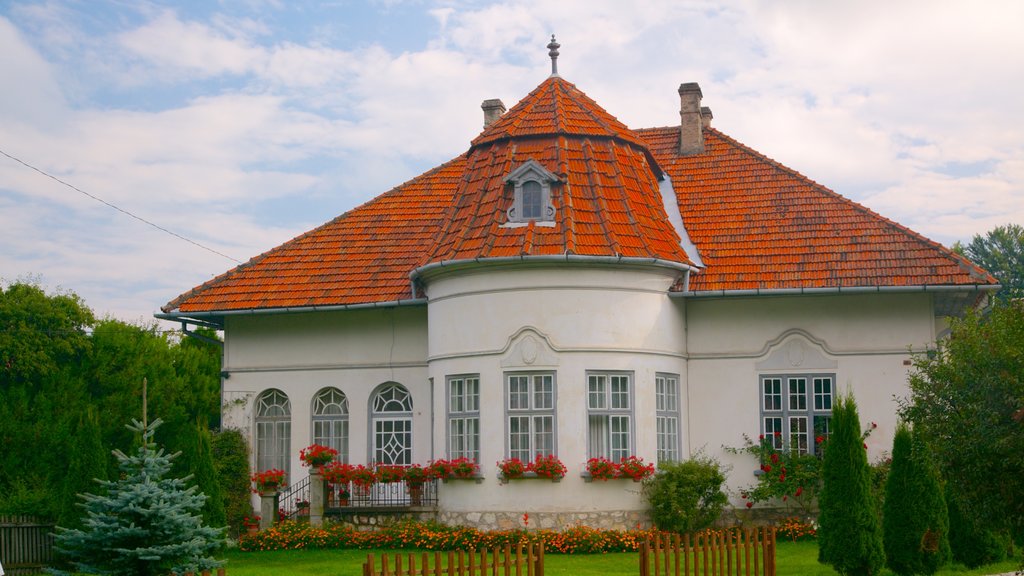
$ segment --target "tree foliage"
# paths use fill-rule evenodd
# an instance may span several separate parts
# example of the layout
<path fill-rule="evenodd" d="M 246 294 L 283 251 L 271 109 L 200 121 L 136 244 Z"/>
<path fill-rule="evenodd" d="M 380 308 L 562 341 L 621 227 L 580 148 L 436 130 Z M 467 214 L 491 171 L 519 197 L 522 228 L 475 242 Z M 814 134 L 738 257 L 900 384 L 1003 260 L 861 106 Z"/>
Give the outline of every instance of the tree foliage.
<path fill-rule="evenodd" d="M 226 429 L 214 435 L 212 441 L 213 460 L 216 468 L 224 501 L 224 507 L 229 528 L 232 532 L 241 530 L 245 518 L 253 516 L 248 445 L 241 431 L 234 429 Z"/>
<path fill-rule="evenodd" d="M 1005 533 L 1000 533 L 983 524 L 975 517 L 961 511 L 958 502 L 952 496 L 952 483 L 947 483 L 946 490 L 946 498 L 948 505 L 950 532 L 950 544 L 953 560 L 973 569 L 985 565 L 1001 561 L 1006 558 L 1010 542 Z"/>
<path fill-rule="evenodd" d="M 894 573 L 901 576 L 916 574 L 933 574 L 949 560 L 948 518 L 938 474 L 922 441 L 914 436 L 907 426 L 901 422 L 896 431 L 893 445 L 891 469 L 887 479 L 883 525 L 883 537 L 887 564 Z"/>
<path fill-rule="evenodd" d="M 995 528 L 1024 530 L 1024 344 L 1024 303 L 1014 303 L 994 307 L 988 314 L 972 313 L 952 322 L 950 336 L 933 351 L 916 355 L 910 382 L 910 396 L 901 402 L 901 413 L 934 451 L 943 476 L 955 489 L 951 495 L 960 510 L 972 516 L 975 522 Z"/>
<path fill-rule="evenodd" d="M 997 278 L 1003 287 L 997 296 L 1004 301 L 1024 298 L 1024 225 L 1008 224 L 993 229 L 984 235 L 976 234 L 966 246 L 958 242 L 954 246 L 954 250 L 988 271 Z"/>
<path fill-rule="evenodd" d="M 84 511 L 80 505 L 79 494 L 96 489 L 96 481 L 108 480 L 108 451 L 103 449 L 98 414 L 90 407 L 77 416 L 77 423 L 73 432 L 65 437 L 69 439 L 67 454 L 69 460 L 66 477 L 61 485 L 60 502 L 57 519 L 58 525 L 70 528 L 81 528 Z"/>
<path fill-rule="evenodd" d="M 172 468 L 172 458 L 153 442 L 154 432 L 161 422 L 157 419 L 147 427 L 136 420 L 128 429 L 142 436 L 141 445 L 132 457 L 119 451 L 115 453 L 120 465 L 121 478 L 115 481 L 99 481 L 105 495 L 84 494 L 86 517 L 83 529 L 57 528 L 56 548 L 79 572 L 90 574 L 107 574 L 115 576 L 163 576 L 169 573 L 182 574 L 215 568 L 223 563 L 209 556 L 222 546 L 222 531 L 204 525 L 199 513 L 206 498 L 195 486 L 188 488 L 184 479 L 166 477 Z"/>
<path fill-rule="evenodd" d="M 175 475 L 181 477 L 190 477 L 192 483 L 207 497 L 201 511 L 204 523 L 212 526 L 221 527 L 226 525 L 223 494 L 211 450 L 211 434 L 205 424 L 196 421 L 184 434 L 180 455 L 175 460 Z"/>
<path fill-rule="evenodd" d="M 822 487 L 819 497 L 819 561 L 830 565 L 843 576 L 868 576 L 879 573 L 884 563 L 882 535 L 872 496 L 870 471 L 860 429 L 857 406 L 851 393 L 838 398 L 833 405 L 831 425 L 832 429 L 828 446 L 825 450 L 822 468 Z"/>
<path fill-rule="evenodd" d="M 138 440 L 118 424 L 140 415 L 142 379 L 149 381 L 150 413 L 168 423 L 158 432 L 160 442 L 175 452 L 198 417 L 210 423 L 219 423 L 219 347 L 203 342 L 180 341 L 178 335 L 160 330 L 156 324 L 134 325 L 111 319 L 97 320 L 91 310 L 75 294 L 63 292 L 48 294 L 35 284 L 20 282 L 0 287 L 0 446 L 0 514 L 27 514 L 55 519 L 70 518 L 62 494 L 81 491 L 80 478 L 70 471 L 74 461 L 69 452 L 83 414 L 93 409 L 99 415 L 99 438 L 105 455 L 113 449 L 131 451 Z M 105 457 L 96 460 L 109 466 L 105 478 L 117 473 L 114 459 Z"/>
<path fill-rule="evenodd" d="M 706 456 L 699 455 L 685 461 L 660 463 L 656 475 L 644 481 L 643 492 L 651 506 L 652 519 L 659 529 L 678 532 L 693 532 L 710 526 L 719 516 L 728 499 L 721 487 L 727 477 L 718 461 Z"/>

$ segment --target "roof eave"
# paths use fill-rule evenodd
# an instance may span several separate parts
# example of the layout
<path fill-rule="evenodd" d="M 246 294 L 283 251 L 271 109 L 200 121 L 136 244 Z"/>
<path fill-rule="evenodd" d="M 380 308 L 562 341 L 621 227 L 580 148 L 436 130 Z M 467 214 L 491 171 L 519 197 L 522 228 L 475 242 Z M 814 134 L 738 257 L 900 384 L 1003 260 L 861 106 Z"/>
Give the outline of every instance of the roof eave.
<path fill-rule="evenodd" d="M 320 305 L 285 307 L 251 308 L 186 312 L 178 310 L 154 314 L 154 317 L 165 320 L 214 324 L 222 329 L 225 318 L 230 316 L 295 314 L 315 312 L 325 312 L 359 310 L 427 305 L 427 298 L 411 298 L 388 301 L 351 304 Z"/>

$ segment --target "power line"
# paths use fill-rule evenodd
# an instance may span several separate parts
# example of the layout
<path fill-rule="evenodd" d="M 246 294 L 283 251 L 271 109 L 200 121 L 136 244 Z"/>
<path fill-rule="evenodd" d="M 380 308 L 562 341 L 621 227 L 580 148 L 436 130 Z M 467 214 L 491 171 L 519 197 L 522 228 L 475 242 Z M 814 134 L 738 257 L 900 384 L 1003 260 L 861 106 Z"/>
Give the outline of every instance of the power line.
<path fill-rule="evenodd" d="M 103 204 L 150 226 L 194 245 L 215 254 L 230 260 L 241 265 L 241 261 L 174 232 L 117 206 L 83 190 L 20 159 L 11 155 L 0 149 L 0 154 L 9 158 L 36 172 Z"/>

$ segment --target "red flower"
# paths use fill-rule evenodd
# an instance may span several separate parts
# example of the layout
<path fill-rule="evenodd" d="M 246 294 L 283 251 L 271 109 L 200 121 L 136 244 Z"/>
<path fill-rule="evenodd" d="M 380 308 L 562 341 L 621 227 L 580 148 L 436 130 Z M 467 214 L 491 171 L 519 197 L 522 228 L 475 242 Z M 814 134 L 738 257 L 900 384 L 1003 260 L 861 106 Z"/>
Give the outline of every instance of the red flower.
<path fill-rule="evenodd" d="M 772 455 L 771 453 L 770 459 L 772 462 L 773 463 L 778 463 L 779 459 L 779 455 L 777 453 L 773 453 Z"/>
<path fill-rule="evenodd" d="M 768 473 L 770 472 L 772 468 L 771 465 L 769 465 L 765 464 L 767 465 L 762 465 L 761 469 L 766 473 Z"/>
<path fill-rule="evenodd" d="M 863 445 L 864 450 L 865 449 L 866 450 L 868 448 L 865 442 Z"/>
<path fill-rule="evenodd" d="M 748 508 L 752 508 L 753 504 L 753 503 L 748 501 L 746 504 L 747 509 Z"/>
<path fill-rule="evenodd" d="M 822 443 L 824 439 L 823 436 L 817 436 L 815 439 L 815 440 L 817 444 L 821 444 Z"/>
<path fill-rule="evenodd" d="M 871 428 L 873 429 L 877 428 L 877 424 L 875 422 L 871 422 Z"/>
<path fill-rule="evenodd" d="M 765 438 L 764 434 L 760 434 L 762 435 L 759 435 L 759 439 L 762 440 L 766 439 Z"/>
<path fill-rule="evenodd" d="M 795 492 L 794 496 L 797 497 L 801 496 L 803 489 L 802 487 L 798 487 L 796 491 Z"/>
<path fill-rule="evenodd" d="M 775 431 L 774 434 L 775 437 L 779 437 L 781 436 L 781 432 L 779 431 Z"/>
<path fill-rule="evenodd" d="M 783 473 L 784 474 L 780 474 L 779 478 L 779 482 L 784 482 L 785 480 L 785 474 Z"/>

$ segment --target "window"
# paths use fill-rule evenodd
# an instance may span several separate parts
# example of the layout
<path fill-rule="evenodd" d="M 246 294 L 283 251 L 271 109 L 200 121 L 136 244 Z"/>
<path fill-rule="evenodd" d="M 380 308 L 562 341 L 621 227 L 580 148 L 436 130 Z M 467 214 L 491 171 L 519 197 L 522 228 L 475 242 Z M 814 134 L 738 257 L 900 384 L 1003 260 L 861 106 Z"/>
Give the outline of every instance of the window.
<path fill-rule="evenodd" d="M 587 378 L 587 388 L 589 457 L 604 457 L 615 462 L 632 455 L 632 376 L 627 373 L 588 373 Z"/>
<path fill-rule="evenodd" d="M 512 193 L 512 203 L 507 212 L 508 222 L 503 226 L 522 226 L 532 222 L 550 226 L 554 226 L 555 208 L 551 201 L 551 185 L 560 181 L 555 175 L 543 167 L 538 161 L 530 159 L 514 170 L 504 179 L 505 183 L 511 185 Z"/>
<path fill-rule="evenodd" d="M 679 461 L 680 433 L 679 435 L 680 421 L 678 376 L 667 374 L 657 374 L 655 378 L 656 399 L 657 462 Z"/>
<path fill-rule="evenodd" d="M 816 438 L 829 435 L 834 383 L 834 375 L 773 375 L 761 377 L 761 398 L 762 432 L 775 448 L 794 450 L 802 454 L 814 454 L 818 452 Z"/>
<path fill-rule="evenodd" d="M 371 423 L 373 444 L 372 448 L 373 462 L 383 464 L 408 465 L 412 463 L 411 453 L 412 449 L 412 399 L 406 388 L 396 383 L 388 383 L 381 386 L 371 399 Z"/>
<path fill-rule="evenodd" d="M 256 471 L 263 471 L 273 469 L 279 469 L 289 473 L 290 433 L 291 415 L 289 398 L 278 389 L 270 389 L 261 394 L 256 401 Z"/>
<path fill-rule="evenodd" d="M 313 407 L 313 443 L 331 447 L 338 451 L 338 461 L 347 463 L 349 458 L 348 446 L 349 434 L 349 411 L 347 397 L 339 390 L 333 387 L 324 389 L 314 398 Z"/>
<path fill-rule="evenodd" d="M 506 404 L 508 447 L 508 458 L 520 458 L 525 462 L 534 460 L 535 456 L 555 454 L 555 395 L 554 374 L 550 373 L 507 374 L 506 387 Z"/>
<path fill-rule="evenodd" d="M 448 377 L 448 452 L 449 458 L 466 458 L 479 462 L 479 375 L 474 375 Z"/>

